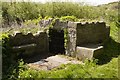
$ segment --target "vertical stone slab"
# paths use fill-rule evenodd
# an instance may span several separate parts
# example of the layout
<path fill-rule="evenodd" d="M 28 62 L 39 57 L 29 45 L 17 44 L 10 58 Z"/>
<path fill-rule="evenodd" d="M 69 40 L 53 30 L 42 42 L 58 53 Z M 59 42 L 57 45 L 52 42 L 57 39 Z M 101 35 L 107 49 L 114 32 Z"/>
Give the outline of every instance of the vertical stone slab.
<path fill-rule="evenodd" d="M 73 22 L 68 22 L 68 39 L 67 43 L 66 54 L 71 56 L 75 56 L 76 46 L 76 29 L 77 23 Z"/>
<path fill-rule="evenodd" d="M 77 29 L 76 27 L 77 31 L 77 46 L 80 46 L 86 44 L 95 44 L 104 43 L 105 40 L 109 38 L 110 30 L 111 29 L 107 26 L 106 26 L 105 22 L 99 22 L 93 23 L 95 22 L 90 23 L 86 22 L 87 23 L 79 23 L 81 22 L 77 23 Z"/>

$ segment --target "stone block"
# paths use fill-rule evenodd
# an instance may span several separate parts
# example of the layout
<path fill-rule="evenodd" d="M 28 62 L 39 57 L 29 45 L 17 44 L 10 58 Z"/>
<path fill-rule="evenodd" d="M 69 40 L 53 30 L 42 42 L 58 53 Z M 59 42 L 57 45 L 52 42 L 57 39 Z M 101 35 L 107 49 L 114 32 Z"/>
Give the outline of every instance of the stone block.
<path fill-rule="evenodd" d="M 40 28 L 41 27 L 45 27 L 49 26 L 52 22 L 52 20 L 54 19 L 50 18 L 47 20 L 43 20 L 39 21 Z"/>
<path fill-rule="evenodd" d="M 66 22 L 62 21 L 61 22 L 58 18 L 57 20 L 56 18 L 55 23 L 53 26 L 53 28 L 58 29 L 63 29 L 68 27 L 68 24 L 66 20 Z"/>
<path fill-rule="evenodd" d="M 72 22 L 69 21 L 68 24 L 68 30 L 67 28 L 68 32 L 68 33 L 67 37 L 68 35 L 67 41 L 66 54 L 74 57 L 75 55 L 74 54 L 76 50 L 76 23 Z"/>
<path fill-rule="evenodd" d="M 79 22 L 73 22 L 69 21 L 68 24 L 68 28 L 72 28 L 76 29 L 77 25 Z"/>
<path fill-rule="evenodd" d="M 81 47 L 77 46 L 76 49 L 76 58 L 78 58 L 80 60 L 84 61 L 85 59 L 89 59 L 90 60 L 94 58 L 92 57 L 95 57 L 103 53 L 103 46 L 97 45 L 88 45 Z"/>

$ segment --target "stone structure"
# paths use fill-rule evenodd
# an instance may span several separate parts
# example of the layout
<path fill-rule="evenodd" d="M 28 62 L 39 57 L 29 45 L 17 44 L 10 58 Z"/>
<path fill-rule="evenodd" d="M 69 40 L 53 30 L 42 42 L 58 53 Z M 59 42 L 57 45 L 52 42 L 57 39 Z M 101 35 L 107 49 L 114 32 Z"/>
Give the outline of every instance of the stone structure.
<path fill-rule="evenodd" d="M 58 19 L 57 18 L 53 24 L 53 28 L 50 28 L 49 31 L 49 47 L 50 53 L 57 54 L 59 53 L 64 54 L 65 52 L 65 45 L 64 47 L 65 43 L 64 34 L 64 29 L 67 29 L 68 25 L 68 23 L 66 22 L 61 21 Z"/>
<path fill-rule="evenodd" d="M 68 36 L 67 45 L 66 54 L 71 56 L 75 56 L 76 48 L 76 27 L 77 25 L 73 22 L 68 22 Z"/>
<path fill-rule="evenodd" d="M 54 25 L 53 23 L 53 28 L 58 29 L 63 29 L 68 27 L 68 22 L 64 22 L 59 20 L 60 19 L 56 19 Z"/>
<path fill-rule="evenodd" d="M 104 22 L 95 22 L 97 23 L 91 22 L 93 23 L 77 23 L 77 29 L 76 27 L 77 33 L 77 39 L 76 44 L 77 46 L 81 46 L 87 44 L 98 44 L 102 43 L 109 37 L 110 29 L 108 26 L 106 26 Z"/>
<path fill-rule="evenodd" d="M 13 52 L 14 53 L 17 55 L 21 55 L 26 57 L 31 56 L 35 54 L 41 54 L 46 53 L 47 55 L 49 51 L 49 47 L 48 36 L 45 32 L 39 32 L 39 33 L 34 35 L 31 33 L 27 33 L 29 34 L 25 35 L 21 33 L 17 33 L 13 36 L 10 36 L 10 40 L 9 40 L 11 48 L 12 46 Z"/>
<path fill-rule="evenodd" d="M 110 30 L 109 26 L 105 26 L 107 25 L 103 22 L 94 22 L 90 23 L 86 22 L 87 23 L 75 22 L 65 22 L 61 21 L 58 19 L 56 19 L 54 25 L 53 23 L 53 28 L 50 28 L 49 31 L 49 35 L 47 35 L 47 33 L 43 32 L 39 32 L 39 33 L 34 35 L 31 33 L 26 34 L 28 35 L 23 35 L 22 33 L 18 33 L 14 36 L 10 36 L 10 43 L 13 49 L 14 53 L 16 53 L 23 54 L 27 56 L 35 54 L 39 54 L 46 53 L 45 55 L 49 53 L 49 52 L 54 54 L 60 53 L 64 53 L 67 55 L 73 56 L 78 58 L 81 60 L 87 59 L 85 58 L 91 59 L 98 54 L 102 53 L 103 49 L 103 45 L 105 41 L 109 38 Z M 65 41 L 64 37 L 65 33 L 64 34 L 64 29 L 66 29 L 68 33 L 66 34 L 67 36 L 67 40 L 66 47 L 63 45 L 65 45 Z M 50 24 L 52 19 L 47 23 L 42 25 L 42 26 L 46 27 L 45 26 Z"/>
<path fill-rule="evenodd" d="M 41 27 L 45 27 L 49 26 L 52 22 L 53 19 L 51 18 L 47 20 L 43 20 L 39 21 L 40 28 Z"/>
<path fill-rule="evenodd" d="M 110 30 L 109 26 L 106 26 L 105 22 L 94 22 L 90 23 L 86 22 L 85 23 L 77 22 L 66 22 L 60 21 L 58 18 L 55 22 L 54 26 L 53 24 L 53 29 L 55 29 L 59 31 L 60 33 L 60 30 L 67 29 L 68 32 L 67 37 L 67 45 L 65 54 L 75 57 L 79 59 L 83 59 L 81 60 L 87 59 L 85 58 L 92 59 L 93 57 L 94 56 L 98 56 L 95 54 L 99 54 L 103 53 L 103 46 L 102 46 L 107 39 L 109 38 Z M 58 41 L 61 42 L 60 38 Z M 58 43 L 57 46 L 60 46 Z M 52 39 L 55 40 L 55 39 L 56 38 Z M 59 36 L 58 34 L 57 36 Z M 64 44 L 63 42 L 62 44 Z"/>
<path fill-rule="evenodd" d="M 87 23 L 73 22 L 68 22 L 68 38 L 67 53 L 68 54 L 72 56 L 77 56 L 75 57 L 81 60 L 85 60 L 86 58 L 91 59 L 99 54 L 103 53 L 103 46 L 102 46 L 107 39 L 109 38 L 110 30 L 109 26 L 105 26 L 107 25 L 103 22 L 99 22 L 93 23 L 95 22 L 90 23 L 86 22 Z"/>
<path fill-rule="evenodd" d="M 78 47 L 76 47 L 76 51 L 77 55 L 76 53 L 76 58 L 83 61 L 87 58 L 87 59 L 91 60 L 92 58 L 102 54 L 103 52 L 103 46 L 100 46 L 95 44 L 93 45 L 87 45 L 83 47 L 76 46 Z"/>

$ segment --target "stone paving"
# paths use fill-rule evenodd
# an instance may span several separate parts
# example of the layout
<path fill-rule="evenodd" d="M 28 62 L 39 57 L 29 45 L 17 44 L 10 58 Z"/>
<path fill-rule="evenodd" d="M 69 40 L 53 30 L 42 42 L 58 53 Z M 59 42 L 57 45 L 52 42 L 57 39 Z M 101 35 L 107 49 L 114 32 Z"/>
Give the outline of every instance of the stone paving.
<path fill-rule="evenodd" d="M 67 56 L 61 55 L 54 55 L 56 56 L 51 56 L 45 59 L 43 59 L 39 61 L 32 63 L 27 64 L 30 68 L 38 70 L 50 70 L 59 66 L 62 64 L 69 64 L 67 63 L 76 64 L 82 64 L 82 62 L 77 60 L 77 59 L 72 58 Z"/>

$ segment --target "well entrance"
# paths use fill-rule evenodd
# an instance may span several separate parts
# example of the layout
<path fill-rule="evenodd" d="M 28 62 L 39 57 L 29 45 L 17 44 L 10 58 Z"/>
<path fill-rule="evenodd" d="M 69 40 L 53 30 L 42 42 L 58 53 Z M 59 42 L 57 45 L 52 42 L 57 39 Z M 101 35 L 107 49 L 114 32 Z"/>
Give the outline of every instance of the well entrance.
<path fill-rule="evenodd" d="M 54 54 L 58 54 L 59 53 L 64 54 L 65 53 L 64 42 L 64 30 L 59 30 L 52 28 L 54 29 L 49 29 L 49 49 L 50 53 Z"/>

